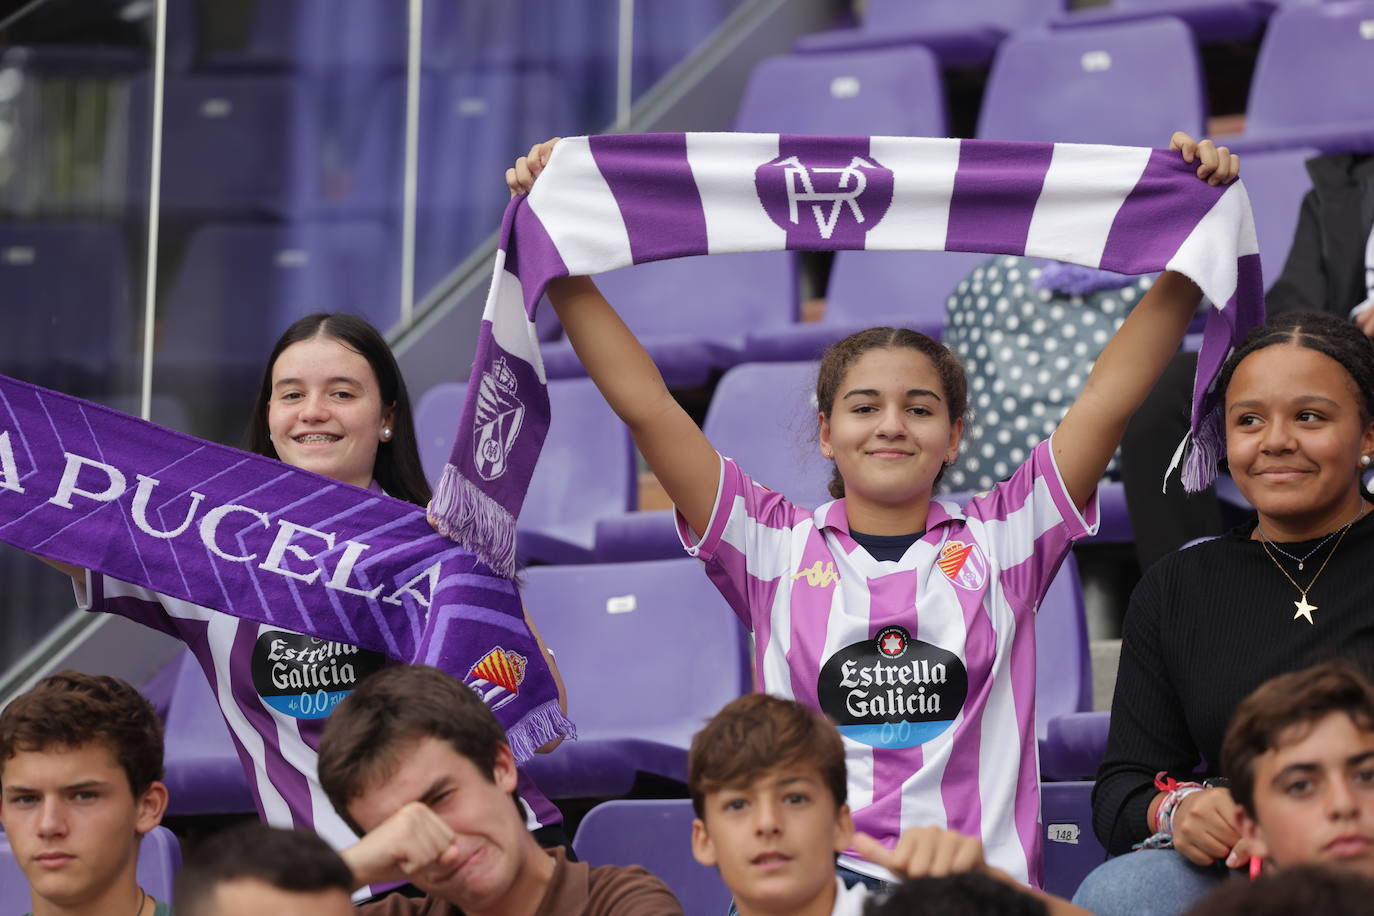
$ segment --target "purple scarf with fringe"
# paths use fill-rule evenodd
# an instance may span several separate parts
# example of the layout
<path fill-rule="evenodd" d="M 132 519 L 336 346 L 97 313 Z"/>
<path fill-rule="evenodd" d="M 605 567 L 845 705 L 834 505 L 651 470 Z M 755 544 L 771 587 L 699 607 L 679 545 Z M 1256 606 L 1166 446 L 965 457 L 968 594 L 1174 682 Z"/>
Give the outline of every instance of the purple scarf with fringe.
<path fill-rule="evenodd" d="M 461 679 L 483 696 L 503 726 L 515 757 L 522 762 L 547 741 L 575 734 L 572 724 L 559 709 L 555 682 L 525 621 L 517 585 L 432 529 L 417 506 L 268 459 L 190 437 L 92 403 L 0 376 L 0 540 L 26 551 L 76 565 L 238 617 L 376 651 L 399 661 L 434 665 Z"/>
<path fill-rule="evenodd" d="M 995 253 L 1046 258 L 1127 275 L 1173 269 L 1193 279 L 1212 302 L 1199 359 L 1183 480 L 1194 491 L 1209 485 L 1224 444 L 1212 382 L 1229 352 L 1264 317 L 1258 249 L 1246 190 L 1239 181 L 1217 188 L 1199 180 L 1176 152 L 1129 147 L 943 139 L 680 133 L 569 138 L 561 141 L 531 194 L 514 198 L 505 213 L 495 267 L 455 445 L 429 510 L 432 522 L 495 569 L 510 573 L 515 565 L 515 523 L 548 427 L 549 406 L 534 320 L 536 305 L 552 277 L 594 274 L 659 259 L 716 253 L 777 250 L 912 249 Z"/>

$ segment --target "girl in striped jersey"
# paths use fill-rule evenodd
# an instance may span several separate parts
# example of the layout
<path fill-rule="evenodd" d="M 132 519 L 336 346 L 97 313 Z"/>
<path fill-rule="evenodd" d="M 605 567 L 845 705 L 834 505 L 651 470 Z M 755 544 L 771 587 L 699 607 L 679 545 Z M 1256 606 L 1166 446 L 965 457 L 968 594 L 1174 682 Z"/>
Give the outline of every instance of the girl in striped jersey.
<path fill-rule="evenodd" d="M 649 356 L 587 277 L 550 281 L 547 293 L 577 354 L 675 503 L 682 540 L 753 634 L 760 689 L 820 709 L 837 723 L 845 741 L 849 798 L 856 827 L 891 847 L 908 826 L 935 825 L 981 838 L 990 863 L 1035 886 L 1040 883 L 1038 764 L 1034 720 L 1035 659 L 1033 613 L 1071 544 L 1097 528 L 1096 487 L 1131 415 L 1177 348 L 1202 295 L 1183 275 L 1165 272 L 1108 345 L 1081 394 L 1050 440 L 1040 444 L 1009 479 L 963 506 L 935 500 L 931 491 L 959 450 L 967 397 L 963 370 L 946 347 L 914 331 L 873 328 L 839 342 L 822 359 L 817 390 L 820 453 L 834 462 L 833 501 L 814 509 L 799 507 L 759 484 L 715 449 L 669 393 Z M 1177 133 L 1169 144 L 1211 184 L 1227 184 L 1238 174 L 1239 160 L 1224 148 Z M 513 193 L 529 192 L 557 141 L 548 141 L 518 160 L 505 176 Z M 851 880 L 887 880 L 886 871 L 849 850 L 839 862 Z"/>
<path fill-rule="evenodd" d="M 338 849 L 354 844 L 358 838 L 333 809 L 317 782 L 316 751 L 329 711 L 366 676 L 390 663 L 378 653 L 267 626 L 54 561 L 44 560 L 72 576 L 81 608 L 120 614 L 184 641 L 206 673 L 245 771 L 259 814 L 272 826 L 313 830 Z M 423 507 L 431 494 L 420 464 L 410 403 L 403 377 L 385 340 L 369 323 L 353 315 L 319 313 L 300 319 L 284 332 L 269 356 L 250 424 L 249 450 L 346 483 L 378 490 Z M 527 826 L 551 844 L 566 844 L 560 813 L 522 772 L 519 789 Z M 552 654 L 545 656 L 563 694 Z"/>

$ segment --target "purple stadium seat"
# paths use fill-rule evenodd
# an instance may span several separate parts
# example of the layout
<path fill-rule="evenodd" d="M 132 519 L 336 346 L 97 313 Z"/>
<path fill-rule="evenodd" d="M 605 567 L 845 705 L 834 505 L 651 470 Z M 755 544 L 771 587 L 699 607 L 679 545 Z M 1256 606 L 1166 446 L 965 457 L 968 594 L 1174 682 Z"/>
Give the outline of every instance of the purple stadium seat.
<path fill-rule="evenodd" d="M 742 361 L 745 336 L 754 330 L 785 327 L 796 319 L 798 306 L 795 258 L 791 252 L 750 252 L 649 262 L 598 275 L 595 282 L 650 353 L 670 387 L 695 387 L 706 383 L 712 374 Z M 551 379 L 585 374 L 567 340 L 559 340 L 543 346 L 545 368 Z"/>
<path fill-rule="evenodd" d="M 320 209 L 324 178 L 324 139 L 320 121 L 318 84 L 303 76 L 219 75 L 169 75 L 165 86 L 160 204 L 168 215 L 207 218 L 229 216 L 284 217 L 305 215 Z M 131 164 L 131 195 L 146 205 L 148 153 L 141 131 L 135 130 Z M 151 93 L 145 77 L 138 79 L 131 90 L 133 124 L 147 124 Z"/>
<path fill-rule="evenodd" d="M 1091 802 L 1092 780 L 1087 781 L 1041 782 L 1041 828 L 1046 831 L 1043 849 L 1045 891 L 1069 900 L 1089 872 L 1107 859 L 1106 852 L 1096 837 L 1092 824 Z"/>
<path fill-rule="evenodd" d="M 1243 179 L 1251 202 L 1266 287 L 1272 286 L 1281 273 L 1294 237 L 1302 199 L 1311 186 L 1311 180 L 1305 166 L 1307 160 L 1320 154 L 1311 147 L 1250 153 L 1245 155 L 1242 166 Z"/>
<path fill-rule="evenodd" d="M 520 562 L 563 563 L 589 562 L 593 557 L 596 519 L 602 515 L 625 512 L 633 505 L 637 488 L 633 440 L 589 378 L 550 382 L 551 425 L 517 523 L 517 551 Z M 425 472 L 431 483 L 436 482 L 449 456 L 466 390 L 464 383 L 446 383 L 434 386 L 420 398 L 415 411 L 416 431 Z"/>
<path fill-rule="evenodd" d="M 579 734 L 578 740 L 565 742 L 551 754 L 535 756 L 525 769 L 545 793 L 552 798 L 623 796 L 630 791 L 639 772 L 685 783 L 687 750 L 692 735 L 726 702 L 750 690 L 748 641 L 741 625 L 694 560 L 686 558 L 645 563 L 534 567 L 526 570 L 522 596 L 547 645 L 555 651 Z"/>
<path fill-rule="evenodd" d="M 1191 32 L 1177 20 L 1162 19 L 1132 24 L 1016 34 L 1000 47 L 992 68 L 979 117 L 978 136 L 982 139 L 1164 146 L 1173 132 L 1180 129 L 1201 137 L 1206 115 L 1200 66 Z"/>
<path fill-rule="evenodd" d="M 818 55 L 784 55 L 764 59 L 753 69 L 736 114 L 733 128 L 738 131 L 820 135 L 946 136 L 947 124 L 943 84 L 937 60 L 925 47 L 910 47 Z"/>
<path fill-rule="evenodd" d="M 1084 712 L 1092 708 L 1092 683 L 1090 651 L 1081 584 L 1074 555 L 1069 553 L 1042 601 L 1036 617 L 1037 656 L 1036 711 L 1037 734 L 1042 742 L 1055 731 L 1054 721 L 1059 717 Z"/>
<path fill-rule="evenodd" d="M 165 727 L 165 781 L 169 794 L 168 814 L 173 816 L 248 813 L 257 810 L 239 756 L 219 709 L 219 704 L 201 667 L 188 649 L 183 649 L 141 688 L 163 718 Z"/>
<path fill-rule="evenodd" d="M 694 810 L 689 799 L 630 799 L 605 802 L 589 811 L 579 825 L 573 844 L 579 858 L 593 866 L 610 865 L 641 865 L 665 882 L 682 904 L 685 914 L 724 914 L 731 906 L 731 895 L 716 869 L 700 865 L 691 854 L 691 839 Z"/>
<path fill-rule="evenodd" d="M 938 339 L 941 335 L 947 296 L 986 255 L 960 252 L 896 251 L 842 251 L 835 254 L 827 292 L 827 306 L 821 321 L 797 324 L 771 332 L 750 334 L 745 344 L 748 358 L 761 361 L 818 359 L 829 345 L 853 333 L 873 326 L 900 326 L 915 329 Z"/>
<path fill-rule="evenodd" d="M 745 363 L 727 371 L 718 384 L 703 424 L 703 431 L 721 453 L 736 460 L 755 480 L 785 495 L 799 505 L 814 507 L 830 500 L 826 488 L 830 475 L 829 465 L 820 457 L 816 440 L 816 409 L 811 404 L 818 368 L 816 362 Z M 596 554 L 601 561 L 645 560 L 684 556 L 673 523 L 671 510 L 635 512 L 601 518 L 596 525 Z"/>
<path fill-rule="evenodd" d="M 1374 95 L 1368 88 L 1374 81 L 1374 54 L 1370 54 L 1374 33 L 1374 0 L 1288 5 L 1273 15 L 1261 46 L 1250 91 L 1245 134 L 1231 143 L 1234 148 L 1248 151 L 1313 145 L 1326 152 L 1374 150 Z"/>
<path fill-rule="evenodd" d="M 977 66 L 985 64 L 1001 41 L 1010 33 L 1044 23 L 1063 12 L 1064 0 L 923 0 L 917 4 L 909 0 L 870 0 L 864 20 L 859 28 L 833 31 L 805 36 L 796 43 L 796 50 L 804 52 L 828 52 L 919 43 L 930 48 L 946 67 Z"/>
<path fill-rule="evenodd" d="M 294 320 L 315 311 L 342 311 L 360 314 L 384 331 L 398 319 L 396 274 L 399 257 L 394 240 L 377 222 L 341 222 L 280 224 L 232 223 L 207 224 L 193 235 L 163 311 L 165 323 L 160 348 L 156 356 L 158 370 L 204 383 L 214 374 L 236 384 L 247 378 L 255 380 L 275 339 Z"/>
<path fill-rule="evenodd" d="M 192 0 L 171 0 L 168 5 L 168 25 L 189 48 L 179 48 L 178 62 L 204 70 L 274 71 L 398 67 L 405 63 L 407 19 L 405 5 L 381 0 L 273 0 L 249 4 L 209 4 Z"/>
<path fill-rule="evenodd" d="M 1074 10 L 1055 20 L 1052 25 L 1056 27 L 1073 27 L 1128 22 L 1167 16 L 1179 19 L 1189 26 L 1200 44 L 1228 41 L 1249 41 L 1259 33 L 1273 10 L 1282 0 L 1114 0 L 1107 5 Z"/>
<path fill-rule="evenodd" d="M 175 834 L 164 826 L 157 826 L 145 836 L 140 845 L 136 870 L 137 883 L 150 895 L 161 901 L 171 901 L 174 881 L 182 860 L 180 844 Z M 16 861 L 7 836 L 0 830 L 0 915 L 13 916 L 31 911 L 32 903 L 29 885 Z"/>
<path fill-rule="evenodd" d="M 104 395 L 123 386 L 113 375 L 130 352 L 130 331 L 134 316 L 128 265 L 130 254 L 124 232 L 117 224 L 107 223 L 5 222 L 0 224 L 0 293 L 6 324 L 0 348 L 0 372 L 79 395 Z"/>

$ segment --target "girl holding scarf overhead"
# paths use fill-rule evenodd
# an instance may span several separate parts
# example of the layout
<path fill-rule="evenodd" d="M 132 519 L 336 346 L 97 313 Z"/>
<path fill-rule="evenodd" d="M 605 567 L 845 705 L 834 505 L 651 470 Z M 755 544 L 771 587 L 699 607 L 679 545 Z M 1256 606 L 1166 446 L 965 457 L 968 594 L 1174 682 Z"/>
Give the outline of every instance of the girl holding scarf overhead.
<path fill-rule="evenodd" d="M 45 560 L 72 576 L 82 609 L 120 614 L 182 640 L 195 655 L 210 682 L 244 768 L 260 816 L 275 826 L 313 829 L 338 849 L 356 842 L 356 836 L 333 809 L 319 785 L 315 765 L 317 746 L 329 709 L 362 679 L 390 662 L 381 653 L 319 639 L 237 617 L 69 565 Z M 376 329 L 356 315 L 316 313 L 296 321 L 278 340 L 268 359 L 250 423 L 248 450 L 339 481 L 382 492 L 423 507 L 431 495 L 420 465 L 408 392 L 392 352 Z M 550 843 L 565 843 L 559 812 L 523 774 L 520 789 L 527 825 Z M 539 644 L 558 685 L 561 705 L 562 689 L 553 657 Z M 313 699 L 327 692 L 333 695 L 321 709 Z"/>
<path fill-rule="evenodd" d="M 838 342 L 822 359 L 816 391 L 821 455 L 835 462 L 831 502 L 814 510 L 797 507 L 718 453 L 670 395 L 648 355 L 587 277 L 552 280 L 546 289 L 574 349 L 675 503 L 682 540 L 754 635 L 760 688 L 819 709 L 836 721 L 844 737 L 855 827 L 891 846 L 908 826 L 936 824 L 981 838 L 990 863 L 1035 886 L 1041 883 L 1038 770 L 1034 720 L 1034 611 L 1071 545 L 1097 528 L 1096 486 L 1130 417 L 1176 349 L 1201 296 L 1196 286 L 1180 274 L 1165 272 L 1112 340 L 1078 399 L 1050 441 L 1042 443 L 1010 479 L 963 506 L 935 501 L 931 490 L 959 450 L 967 398 L 963 369 L 944 346 L 914 331 L 872 328 Z M 1235 178 L 1240 162 L 1225 149 L 1178 133 L 1170 143 L 1204 180 L 1221 185 Z M 513 193 L 528 192 L 549 158 L 552 142 L 537 146 L 506 173 Z M 890 879 L 885 870 L 848 851 L 840 862 L 850 881 Z"/>
<path fill-rule="evenodd" d="M 1253 332 L 1226 363 L 1216 385 L 1224 398 L 1227 463 L 1232 477 L 1257 516 L 1228 534 L 1167 555 L 1148 570 L 1133 594 L 1126 619 L 1108 743 L 1093 794 L 1094 828 L 1109 852 L 1118 855 L 1087 877 L 1074 900 L 1099 914 L 1138 913 L 1145 898 L 1157 914 L 1181 913 L 1235 869 L 1247 867 L 1250 856 L 1236 829 L 1230 789 L 1217 784 L 1224 731 L 1238 703 L 1264 680 L 1340 655 L 1368 664 L 1374 657 L 1374 585 L 1368 573 L 1374 521 L 1361 478 L 1374 459 L 1374 346 L 1355 323 L 1331 313 L 1284 312 Z M 1337 802 L 1330 807 L 1331 840 L 1344 833 L 1348 842 L 1318 853 L 1333 860 L 1368 855 L 1347 810 Z M 1310 785 L 1294 777 L 1294 792 L 1306 792 Z"/>

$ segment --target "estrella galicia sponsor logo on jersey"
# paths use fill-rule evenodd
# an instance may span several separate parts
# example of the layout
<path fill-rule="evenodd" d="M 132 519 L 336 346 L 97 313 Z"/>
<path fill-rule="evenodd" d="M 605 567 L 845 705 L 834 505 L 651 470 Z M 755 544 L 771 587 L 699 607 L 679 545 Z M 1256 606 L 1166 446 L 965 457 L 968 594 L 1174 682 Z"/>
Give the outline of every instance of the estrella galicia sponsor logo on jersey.
<path fill-rule="evenodd" d="M 385 657 L 379 653 L 349 645 L 285 631 L 270 630 L 262 633 L 255 644 L 251 662 L 251 673 L 255 689 L 265 703 L 279 712 L 298 719 L 323 719 L 366 677 L 385 666 Z"/>
<path fill-rule="evenodd" d="M 901 625 L 883 628 L 876 637 L 846 646 L 833 654 L 821 668 L 818 689 L 819 705 L 847 738 L 873 747 L 904 748 L 918 746 L 942 734 L 950 726 L 963 707 L 969 689 L 966 668 L 956 655 L 939 647 L 914 638 Z"/>
<path fill-rule="evenodd" d="M 968 543 L 957 540 L 950 540 L 943 545 L 937 563 L 940 570 L 953 584 L 967 590 L 976 591 L 982 588 L 986 581 L 988 572 L 988 560 L 976 543 Z"/>
<path fill-rule="evenodd" d="M 759 199 L 772 221 L 787 232 L 789 245 L 816 244 L 829 248 L 861 247 L 866 233 L 884 217 L 892 201 L 893 173 L 869 154 L 866 142 L 851 148 L 839 147 L 835 139 L 786 137 L 780 155 L 755 170 L 755 184 Z"/>

